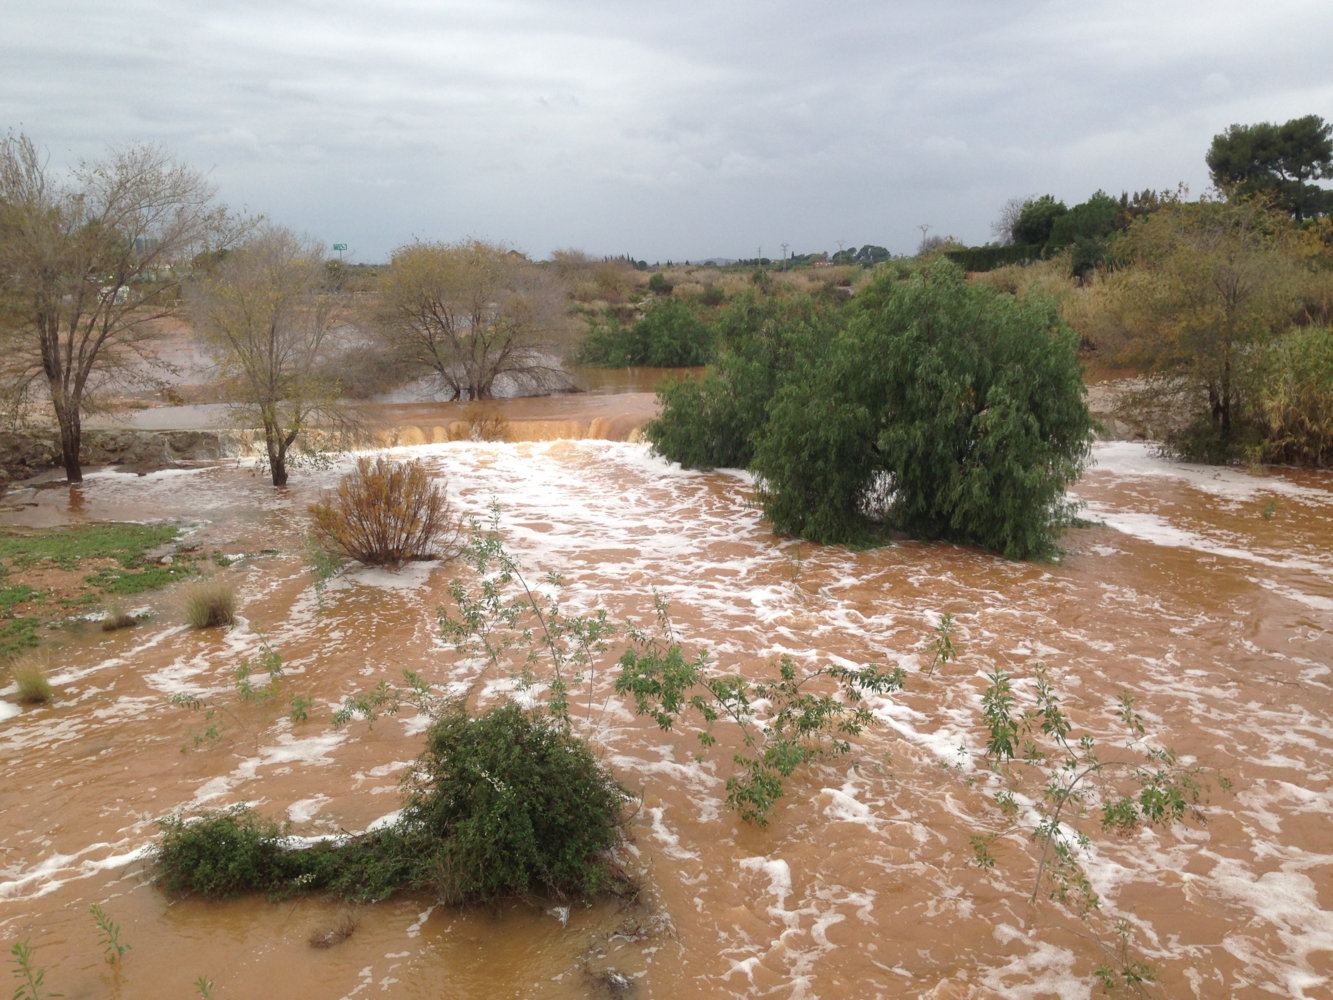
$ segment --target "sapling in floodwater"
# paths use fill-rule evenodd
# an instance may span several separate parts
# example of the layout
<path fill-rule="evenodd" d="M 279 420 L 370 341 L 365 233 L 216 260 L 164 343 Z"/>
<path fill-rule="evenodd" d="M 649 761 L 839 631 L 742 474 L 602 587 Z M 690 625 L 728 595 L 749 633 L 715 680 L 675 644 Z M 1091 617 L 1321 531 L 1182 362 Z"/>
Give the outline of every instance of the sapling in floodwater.
<path fill-rule="evenodd" d="M 33 966 L 33 949 L 28 940 L 14 943 L 11 949 L 15 968 L 11 971 L 20 984 L 14 989 L 13 1000 L 48 1000 L 65 995 L 48 991 L 44 988 L 45 969 Z"/>
<path fill-rule="evenodd" d="M 112 919 L 99 904 L 94 903 L 88 908 L 97 925 L 107 962 L 114 965 L 130 950 L 131 946 L 120 941 L 120 925 Z"/>
<path fill-rule="evenodd" d="M 816 757 L 843 755 L 851 750 L 850 740 L 876 721 L 864 702 L 867 694 L 887 694 L 901 688 L 905 673 L 899 668 L 884 670 L 872 665 L 856 668 L 833 665 L 802 672 L 789 656 L 779 660 L 777 677 L 754 680 L 740 674 L 726 675 L 710 669 L 704 652 L 688 658 L 672 633 L 665 603 L 659 599 L 656 606 L 663 637 L 630 629 L 631 647 L 621 656 L 615 691 L 632 696 L 636 713 L 651 716 L 663 730 L 671 729 L 689 710 L 697 715 L 702 724 L 695 733 L 704 748 L 715 746 L 714 724 L 724 719 L 737 726 L 744 749 L 732 756 L 740 771 L 726 779 L 727 802 L 745 821 L 764 826 L 783 791 L 783 780 Z M 821 680 L 834 682 L 835 693 L 817 693 L 809 688 Z"/>
<path fill-rule="evenodd" d="M 257 657 L 244 659 L 234 673 L 236 696 L 243 702 L 256 705 L 263 705 L 281 696 L 279 682 L 283 675 L 282 657 L 261 637 L 262 654 Z M 182 746 L 182 752 L 194 747 L 221 742 L 223 731 L 217 716 L 220 711 L 236 722 L 240 719 L 230 708 L 187 692 L 177 692 L 171 696 L 170 703 L 202 714 L 206 727 L 202 732 L 191 731 L 190 742 Z M 306 722 L 311 701 L 309 696 L 293 692 L 288 695 L 288 717 L 294 722 Z M 267 675 L 268 683 L 257 686 L 251 679 L 259 674 Z"/>
<path fill-rule="evenodd" d="M 1147 742 L 1144 721 L 1127 693 L 1120 696 L 1115 714 L 1126 727 L 1126 739 L 1111 751 L 1102 750 L 1091 732 L 1076 736 L 1043 664 L 1033 666 L 1035 694 L 1031 707 L 1021 708 L 1010 673 L 998 667 L 989 674 L 982 712 L 987 732 L 986 760 L 999 781 L 993 797 L 1007 826 L 971 838 L 975 862 L 985 870 L 996 866 L 995 844 L 1010 832 L 1026 830 L 1040 848 L 1030 901 L 1034 904 L 1042 892 L 1086 918 L 1103 904 L 1079 858 L 1092 848 L 1090 826 L 1121 837 L 1145 825 L 1166 827 L 1190 820 L 1203 823 L 1204 768 L 1180 765 L 1173 751 Z M 1121 921 L 1115 948 L 1098 942 L 1110 964 L 1099 965 L 1095 973 L 1101 983 L 1145 992 L 1152 977 L 1152 966 L 1131 956 L 1126 922 Z M 1041 788 L 1040 796 L 1025 796 L 1024 788 Z M 1218 774 L 1219 788 L 1229 789 L 1229 782 Z"/>

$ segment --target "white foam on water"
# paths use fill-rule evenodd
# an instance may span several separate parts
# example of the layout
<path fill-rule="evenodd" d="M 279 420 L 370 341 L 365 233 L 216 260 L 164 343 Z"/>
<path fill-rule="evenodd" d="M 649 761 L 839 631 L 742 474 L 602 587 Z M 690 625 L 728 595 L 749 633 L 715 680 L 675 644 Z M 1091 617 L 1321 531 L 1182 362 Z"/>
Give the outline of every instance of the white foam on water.
<path fill-rule="evenodd" d="M 769 909 L 770 914 L 774 914 L 785 921 L 791 916 L 786 910 L 786 900 L 792 893 L 792 877 L 790 867 L 786 861 L 769 857 L 751 857 L 740 859 L 738 863 L 742 870 L 755 872 L 768 878 L 767 890 L 777 900 Z"/>
<path fill-rule="evenodd" d="M 950 884 L 949 828 L 973 827 L 990 772 L 977 760 L 984 736 L 976 720 L 986 667 L 1005 664 L 1017 674 L 1035 657 L 1068 668 L 1056 684 L 1069 698 L 1068 710 L 1100 733 L 1114 720 L 1079 700 L 1099 698 L 1098 671 L 1123 668 L 1136 689 L 1157 700 L 1157 712 L 1144 710 L 1155 730 L 1173 724 L 1201 742 L 1243 755 L 1252 775 L 1280 767 L 1282 781 L 1252 781 L 1229 806 L 1243 857 L 1216 861 L 1218 891 L 1253 928 L 1233 934 L 1230 946 L 1294 995 L 1312 995 L 1310 955 L 1326 940 L 1313 890 L 1329 855 L 1285 844 L 1286 832 L 1330 809 L 1320 764 L 1329 746 L 1327 713 L 1301 702 L 1327 697 L 1326 588 L 1333 556 L 1313 545 L 1250 550 L 1241 534 L 1151 503 L 1151 491 L 1170 482 L 1224 507 L 1278 494 L 1285 510 L 1330 502 L 1318 485 L 1164 464 L 1141 446 L 1099 446 L 1088 492 L 1118 535 L 1053 568 L 978 562 L 971 551 L 949 546 L 907 546 L 863 554 L 775 539 L 758 516 L 750 476 L 673 468 L 640 445 L 583 442 L 419 446 L 394 453 L 422 458 L 449 486 L 457 509 L 487 522 L 492 497 L 500 497 L 503 541 L 540 593 L 554 594 L 544 577 L 552 569 L 566 580 L 558 595 L 565 609 L 585 614 L 603 602 L 647 627 L 654 592 L 681 608 L 680 640 L 708 649 L 718 672 L 760 671 L 785 654 L 800 664 L 881 662 L 913 668 L 907 692 L 867 702 L 883 723 L 865 738 L 903 760 L 902 777 L 847 777 L 828 764 L 784 798 L 774 830 L 800 823 L 802 838 L 838 837 L 846 853 L 862 852 L 868 885 L 846 889 L 801 866 L 796 852 L 740 857 L 726 873 L 709 870 L 707 849 L 692 842 L 706 823 L 732 820 L 723 803 L 726 754 L 701 767 L 688 760 L 696 745 L 688 727 L 659 739 L 613 701 L 596 733 L 617 776 L 644 789 L 646 803 L 634 818 L 644 856 L 659 858 L 658 876 L 687 884 L 716 947 L 724 992 L 783 981 L 772 993 L 787 998 L 818 993 L 821 962 L 855 921 L 881 932 L 869 880 L 886 871 L 930 887 L 931 898 L 915 911 L 946 920 L 973 905 Z M 12 718 L 3 727 L 4 749 L 51 753 L 98 721 L 154 712 L 150 698 L 98 703 L 104 680 L 149 659 L 160 666 L 142 675 L 156 692 L 229 693 L 235 663 L 261 651 L 254 633 L 243 627 L 200 652 L 200 640 L 181 629 L 153 628 L 137 653 L 68 671 L 83 686 L 72 712 L 47 726 Z M 1302 625 L 1280 640 L 1240 633 L 1229 647 L 1246 670 L 1271 672 L 1275 683 L 1261 688 L 1191 650 L 1195 638 L 1233 625 L 1159 585 L 1115 582 L 1149 546 L 1170 547 L 1188 570 L 1242 577 Z M 310 586 L 268 638 L 275 650 L 298 640 L 324 650 L 284 666 L 313 673 L 324 655 L 364 657 L 357 667 L 366 684 L 398 675 L 390 656 L 363 654 L 354 619 L 362 590 L 397 607 L 439 579 L 434 568 L 413 566 L 411 583 L 352 575 L 319 605 Z M 284 499 L 228 470 L 159 480 L 100 479 L 94 486 L 140 502 L 237 511 L 237 516 L 299 513 L 311 492 L 333 483 L 349 461 L 306 478 Z M 1071 955 L 999 920 L 1002 952 L 982 948 L 965 956 L 987 986 L 1006 997 L 1089 996 Z M 203 780 L 197 767 L 180 784 L 180 798 L 212 804 L 252 791 L 247 783 L 286 769 L 336 766 L 341 743 L 302 739 L 280 723 L 244 761 L 219 753 L 229 773 Z M 1179 868 L 1181 846 L 1201 851 L 1208 836 L 1138 837 L 1087 858 L 1095 887 L 1113 901 L 1125 884 Z M 991 662 L 947 664 L 928 680 L 916 671 L 941 612 L 953 608 L 962 658 L 981 650 Z M 1058 606 L 1078 587 L 1099 587 L 1100 620 L 1060 628 Z M 489 668 L 481 659 L 458 662 L 438 639 L 434 646 L 449 672 L 430 680 L 458 694 Z M 387 762 L 357 760 L 352 778 L 389 786 L 408 767 L 402 747 L 386 745 Z M 710 909 L 735 886 L 737 870 L 753 912 L 734 927 L 708 925 Z M 18 891 L 20 900 L 81 871 L 79 857 L 47 848 L 52 864 Z M 244 594 L 257 611 L 301 570 L 247 576 Z M 292 803 L 274 802 L 296 821 L 318 821 L 326 800 L 306 787 Z M 1120 653 L 1119 621 L 1126 634 L 1151 627 L 1161 651 Z M 513 680 L 486 675 L 486 699 L 511 695 Z M 930 809 L 918 816 L 922 791 L 908 785 L 926 767 Z M 400 717 L 388 731 L 396 739 L 425 720 Z M 1031 857 L 1032 844 L 1020 833 L 1013 853 Z M 671 804 L 652 799 L 654 786 L 672 789 Z M 1117 576 L 1096 580 L 1101 565 L 1115 565 Z M 1030 699 L 1030 677 L 1015 688 Z M 343 692 L 320 692 L 334 706 Z M 812 808 L 792 805 L 798 790 Z"/>
<path fill-rule="evenodd" d="M 370 587 L 386 590 L 410 591 L 419 589 L 429 583 L 431 574 L 440 564 L 434 560 L 413 560 L 396 570 L 353 563 L 346 570 L 327 582 L 325 587 L 326 593 L 354 589 L 358 587 Z"/>
<path fill-rule="evenodd" d="M 1327 503 L 1333 490 L 1333 475 L 1323 474 L 1326 481 L 1322 486 L 1310 486 L 1290 481 L 1275 470 L 1256 475 L 1243 468 L 1227 466 L 1213 466 L 1171 461 L 1157 455 L 1155 446 L 1146 442 L 1108 441 L 1095 443 L 1092 452 L 1093 469 L 1121 476 L 1170 478 L 1220 498 L 1236 501 L 1251 500 L 1263 493 L 1314 501 L 1321 504 Z"/>
<path fill-rule="evenodd" d="M 1113 510 L 1101 503 L 1089 503 L 1089 511 L 1109 526 L 1130 536 L 1156 544 L 1190 549 L 1200 552 L 1277 569 L 1300 570 L 1322 575 L 1333 573 L 1333 560 L 1324 561 L 1298 557 L 1280 558 L 1222 542 L 1178 525 L 1159 515 L 1140 511 Z"/>

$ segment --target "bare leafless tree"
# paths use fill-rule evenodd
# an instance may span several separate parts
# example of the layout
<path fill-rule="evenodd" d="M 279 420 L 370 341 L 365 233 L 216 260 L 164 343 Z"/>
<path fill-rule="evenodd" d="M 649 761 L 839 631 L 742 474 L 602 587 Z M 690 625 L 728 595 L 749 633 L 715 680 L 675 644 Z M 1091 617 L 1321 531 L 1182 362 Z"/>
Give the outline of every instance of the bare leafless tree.
<path fill-rule="evenodd" d="M 513 250 L 477 239 L 453 244 L 416 242 L 396 250 L 382 280 L 380 331 L 397 349 L 405 349 L 433 370 L 445 392 L 453 399 L 490 399 L 499 385 L 507 382 L 514 392 L 543 392 L 563 373 L 552 357 L 551 345 L 564 321 L 566 299 L 563 287 L 552 275 Z"/>
<path fill-rule="evenodd" d="M 180 283 L 194 255 L 233 240 L 241 224 L 213 202 L 214 190 L 201 175 L 152 145 L 114 149 L 102 160 L 79 164 L 64 181 L 51 175 L 45 158 L 26 135 L 12 133 L 0 141 L 0 274 L 5 284 L 4 322 L 11 341 L 6 359 L 12 381 L 35 374 L 48 391 L 59 429 L 63 464 L 70 483 L 82 481 L 80 453 L 83 414 L 99 388 L 143 358 L 138 350 L 154 329 L 154 322 L 172 313 L 179 302 Z"/>
<path fill-rule="evenodd" d="M 262 433 L 268 467 L 274 486 L 286 485 L 293 448 L 308 443 L 315 432 L 340 434 L 349 429 L 339 399 L 339 384 L 330 364 L 333 334 L 343 320 L 340 298 L 326 287 L 328 275 L 321 246 L 301 239 L 285 228 L 269 225 L 260 229 L 251 239 L 202 270 L 188 286 L 188 301 L 198 330 L 220 365 L 241 423 Z"/>

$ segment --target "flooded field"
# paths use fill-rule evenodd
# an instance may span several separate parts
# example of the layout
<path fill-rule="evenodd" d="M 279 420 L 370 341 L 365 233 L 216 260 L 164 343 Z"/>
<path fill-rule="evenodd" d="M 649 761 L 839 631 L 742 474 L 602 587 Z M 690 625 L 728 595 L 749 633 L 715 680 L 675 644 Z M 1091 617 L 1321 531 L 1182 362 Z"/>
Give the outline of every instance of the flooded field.
<path fill-rule="evenodd" d="M 176 521 L 192 543 L 245 556 L 219 573 L 238 584 L 242 622 L 227 631 L 186 629 L 172 592 L 143 599 L 149 622 L 118 633 L 76 629 L 49 639 L 55 704 L 21 709 L 0 690 L 0 940 L 29 940 L 50 988 L 73 997 L 193 997 L 203 976 L 217 998 L 482 997 L 1069 998 L 1088 997 L 1118 916 L 1158 975 L 1153 996 L 1245 998 L 1333 996 L 1333 475 L 1187 467 L 1155 459 L 1144 444 L 1104 443 L 1076 491 L 1095 525 L 1068 533 L 1069 556 L 1056 565 L 1013 564 L 965 547 L 908 543 L 859 554 L 775 537 L 760 520 L 747 475 L 681 471 L 631 441 L 595 439 L 585 425 L 584 439 L 434 444 L 402 433 L 395 455 L 422 459 L 466 516 L 484 518 L 497 503 L 504 541 L 534 582 L 558 573 L 566 611 L 606 608 L 615 619 L 650 626 L 655 596 L 668 600 L 675 636 L 728 671 L 771 672 L 777 661 L 900 664 L 909 674 L 905 691 L 871 703 L 880 724 L 848 755 L 797 773 L 766 829 L 742 824 L 723 806 L 726 754 L 697 761 L 691 731 L 662 732 L 612 695 L 613 648 L 578 711 L 579 725 L 620 780 L 634 791 L 625 861 L 645 885 L 640 898 L 569 909 L 528 905 L 459 912 L 415 897 L 350 908 L 329 901 L 178 901 L 153 888 L 144 857 L 164 814 L 249 803 L 307 837 L 362 830 L 398 809 L 400 778 L 420 749 L 423 720 L 410 714 L 335 730 L 328 719 L 346 696 L 411 670 L 483 708 L 513 690 L 507 673 L 456 654 L 438 635 L 437 612 L 459 567 L 421 563 L 396 574 L 353 569 L 318 595 L 304 556 L 305 508 L 348 467 L 296 472 L 283 492 L 237 463 L 137 476 L 93 472 L 81 487 L 50 485 L 10 494 L 4 523 L 44 524 L 111 519 Z M 1121 739 L 1115 699 L 1128 692 L 1146 721 L 1146 738 L 1231 779 L 1233 791 L 1210 793 L 1206 823 L 1096 840 L 1087 868 L 1106 912 L 1086 921 L 1052 901 L 1029 903 L 1038 847 L 1006 826 L 987 793 L 981 702 L 988 672 L 1003 665 L 1027 698 L 1035 662 L 1045 663 L 1075 725 L 1109 747 Z M 270 647 L 284 659 L 283 689 L 314 698 L 307 722 L 235 698 L 233 670 Z M 922 648 L 945 613 L 956 621 L 958 657 L 927 676 Z M 133 949 L 116 968 L 105 962 L 88 906 L 103 906 Z M 202 718 L 170 702 L 173 694 L 194 694 L 217 706 L 221 737 L 194 746 Z M 996 831 L 997 869 L 973 866 L 971 836 Z M 311 935 L 347 918 L 356 930 L 335 948 L 312 948 Z"/>

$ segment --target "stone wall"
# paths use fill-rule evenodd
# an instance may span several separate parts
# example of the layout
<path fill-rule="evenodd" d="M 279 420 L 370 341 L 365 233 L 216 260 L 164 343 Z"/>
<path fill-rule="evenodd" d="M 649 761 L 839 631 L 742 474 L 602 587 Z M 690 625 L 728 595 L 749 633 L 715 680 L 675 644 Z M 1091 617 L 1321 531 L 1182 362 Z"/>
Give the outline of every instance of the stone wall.
<path fill-rule="evenodd" d="M 82 460 L 85 467 L 122 466 L 138 471 L 169 467 L 185 462 L 215 460 L 236 456 L 240 450 L 239 442 L 232 435 L 215 431 L 187 430 L 156 430 L 95 429 L 84 431 L 82 437 Z M 7 480 L 24 478 L 61 465 L 58 435 L 53 431 L 48 434 L 36 433 L 0 433 L 0 476 Z"/>

